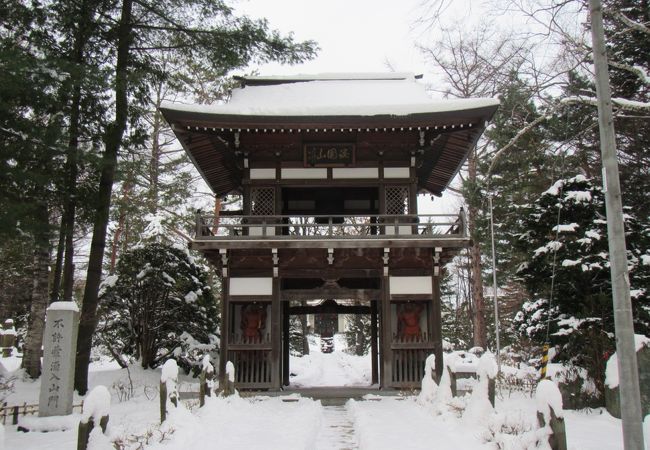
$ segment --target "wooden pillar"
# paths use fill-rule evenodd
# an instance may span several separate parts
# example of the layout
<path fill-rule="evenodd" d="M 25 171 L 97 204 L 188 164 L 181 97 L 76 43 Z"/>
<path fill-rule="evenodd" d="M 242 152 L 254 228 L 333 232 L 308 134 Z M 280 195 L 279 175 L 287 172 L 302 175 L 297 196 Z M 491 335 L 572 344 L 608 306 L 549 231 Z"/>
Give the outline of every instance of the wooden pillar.
<path fill-rule="evenodd" d="M 273 293 L 271 309 L 271 339 L 272 343 L 271 358 L 271 386 L 273 390 L 280 390 L 281 384 L 281 327 L 281 317 L 280 288 L 280 281 L 278 277 L 273 277 Z"/>
<path fill-rule="evenodd" d="M 371 312 L 371 378 L 371 384 L 377 384 L 379 381 L 378 372 L 379 374 L 378 365 L 378 326 L 377 322 L 378 318 L 377 305 L 377 301 L 370 300 Z"/>
<path fill-rule="evenodd" d="M 281 311 L 282 313 L 280 294 L 280 282 L 278 265 L 279 261 L 277 249 L 272 249 L 273 259 L 272 303 L 271 308 L 271 339 L 272 343 L 271 358 L 271 389 L 278 391 L 281 389 L 282 375 L 282 328 Z"/>
<path fill-rule="evenodd" d="M 391 320 L 390 297 L 390 281 L 388 271 L 389 249 L 384 249 L 384 267 L 381 285 L 381 350 L 380 355 L 382 363 L 382 368 L 380 382 L 381 388 L 388 388 L 392 383 L 392 356 L 391 343 L 392 339 L 391 334 Z"/>
<path fill-rule="evenodd" d="M 222 273 L 221 279 L 222 283 L 221 298 L 221 331 L 219 367 L 219 376 L 220 386 L 225 386 L 226 378 L 226 364 L 228 360 L 228 345 L 231 333 L 229 312 L 230 308 L 229 287 L 229 264 L 227 250 L 220 250 L 222 261 Z"/>
<path fill-rule="evenodd" d="M 286 301 L 282 301 L 282 326 L 283 330 L 282 339 L 282 351 L 283 355 L 282 372 L 283 373 L 282 380 L 283 386 L 288 386 L 290 383 L 290 363 L 289 359 L 290 349 L 290 322 L 289 309 L 290 303 Z"/>
<path fill-rule="evenodd" d="M 432 311 L 431 315 L 432 331 L 432 335 L 434 343 L 435 365 L 436 376 L 439 381 L 441 378 L 444 366 L 443 360 L 442 331 L 441 306 L 441 299 L 440 280 L 441 276 L 440 257 L 441 249 L 436 248 L 435 252 L 432 279 Z"/>

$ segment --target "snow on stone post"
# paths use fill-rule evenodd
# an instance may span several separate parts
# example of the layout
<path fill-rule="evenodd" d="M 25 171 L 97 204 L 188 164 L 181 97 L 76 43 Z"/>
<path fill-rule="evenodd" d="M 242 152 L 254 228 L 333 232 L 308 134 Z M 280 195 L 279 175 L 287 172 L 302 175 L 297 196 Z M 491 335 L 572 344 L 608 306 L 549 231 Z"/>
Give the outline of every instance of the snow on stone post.
<path fill-rule="evenodd" d="M 14 321 L 11 319 L 7 319 L 4 324 L 2 331 L 0 331 L 0 347 L 2 347 L 2 357 L 10 357 L 13 352 L 13 347 L 15 346 L 17 333 L 14 327 Z"/>
<path fill-rule="evenodd" d="M 639 382 L 641 401 L 642 414 L 644 417 L 650 413 L 650 339 L 643 335 L 635 335 L 635 342 L 637 363 L 639 374 Z M 621 418 L 621 411 L 619 385 L 618 362 L 618 356 L 615 352 L 609 359 L 606 366 L 605 391 L 605 403 L 607 411 L 614 417 Z"/>
<path fill-rule="evenodd" d="M 206 354 L 202 360 L 202 368 L 200 376 L 200 394 L 199 392 L 200 407 L 204 406 L 205 402 L 205 396 L 210 397 L 213 386 L 214 372 L 213 366 L 210 361 L 210 356 Z"/>
<path fill-rule="evenodd" d="M 163 364 L 160 383 L 160 409 L 161 423 L 166 420 L 167 412 L 167 399 L 169 398 L 174 407 L 178 407 L 178 398 L 179 398 L 177 385 L 178 377 L 178 367 L 176 361 L 173 359 L 169 359 Z"/>
<path fill-rule="evenodd" d="M 427 358 L 425 362 L 424 376 L 421 383 L 421 390 L 418 396 L 418 402 L 421 404 L 426 404 L 433 403 L 435 398 L 438 385 L 434 379 L 435 371 L 435 354 L 430 354 Z"/>
<path fill-rule="evenodd" d="M 234 385 L 235 379 L 235 369 L 233 363 L 230 361 L 228 361 L 225 370 L 226 374 L 225 381 L 225 385 L 223 391 L 223 396 L 230 396 L 235 394 L 235 389 Z"/>
<path fill-rule="evenodd" d="M 79 423 L 78 432 L 77 450 L 87 450 L 91 434 L 98 423 L 102 433 L 105 433 L 108 424 L 111 398 L 110 393 L 106 387 L 101 385 L 94 388 L 87 396 L 84 401 L 83 406 L 82 416 Z"/>
<path fill-rule="evenodd" d="M 47 310 L 45 332 L 43 338 L 43 364 L 41 378 L 41 387 L 39 401 L 39 417 L 67 415 L 72 414 L 76 347 L 79 322 L 79 311 L 77 305 L 72 301 L 60 301 L 51 303 Z"/>
<path fill-rule="evenodd" d="M 537 415 L 539 426 L 543 429 L 547 429 L 548 433 L 548 444 L 552 450 L 567 450 L 566 430 L 563 415 L 562 395 L 558 387 L 553 381 L 547 379 L 539 382 L 536 391 Z"/>
<path fill-rule="evenodd" d="M 475 423 L 479 422 L 490 415 L 494 409 L 494 392 L 490 397 L 490 382 L 493 382 L 498 372 L 498 367 L 494 355 L 490 352 L 485 352 L 479 359 L 476 371 L 478 379 L 473 388 L 465 410 L 463 414 L 463 419 L 470 422 Z"/>
<path fill-rule="evenodd" d="M 483 354 L 479 359 L 478 370 L 479 384 L 483 390 L 487 385 L 487 396 L 493 408 L 495 404 L 496 377 L 498 373 L 498 366 L 494 354 L 488 351 Z"/>

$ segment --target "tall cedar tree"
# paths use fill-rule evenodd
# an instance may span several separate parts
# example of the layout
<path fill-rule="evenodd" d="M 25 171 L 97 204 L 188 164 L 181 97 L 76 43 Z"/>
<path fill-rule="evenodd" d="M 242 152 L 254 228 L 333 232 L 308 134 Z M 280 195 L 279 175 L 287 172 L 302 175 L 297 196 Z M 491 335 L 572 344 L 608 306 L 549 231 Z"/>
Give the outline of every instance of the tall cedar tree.
<path fill-rule="evenodd" d="M 63 160 L 63 147 L 59 145 L 64 124 L 60 112 L 62 105 L 57 95 L 57 87 L 62 76 L 61 62 L 42 50 L 55 44 L 51 35 L 41 32 L 40 28 L 47 20 L 43 10 L 37 8 L 31 9 L 13 1 L 2 9 L 0 23 L 0 118 L 0 235 L 0 240 L 27 239 L 32 243 L 33 252 L 31 306 L 23 362 L 24 367 L 30 376 L 37 377 L 40 373 L 40 355 L 45 313 L 48 296 L 48 271 L 51 233 L 49 205 L 56 200 L 56 188 Z"/>
<path fill-rule="evenodd" d="M 114 78 L 115 112 L 113 122 L 107 126 L 104 137 L 104 149 L 97 202 L 97 211 L 93 231 L 77 347 L 75 387 L 82 395 L 87 391 L 88 367 L 93 334 L 97 325 L 98 292 L 101 279 L 112 188 L 115 176 L 118 155 L 128 126 L 129 108 L 134 107 L 144 89 L 143 83 L 147 67 L 155 67 L 155 61 L 160 52 L 173 52 L 186 61 L 202 60 L 208 65 L 220 68 L 224 73 L 243 67 L 253 60 L 272 60 L 291 63 L 299 62 L 314 55 L 315 47 L 313 42 L 295 43 L 291 37 L 283 37 L 274 31 L 269 31 L 266 21 L 254 21 L 244 17 L 235 17 L 231 9 L 223 2 L 212 0 L 200 0 L 186 1 L 169 0 L 154 2 L 146 0 L 123 0 L 119 5 L 119 19 L 112 35 L 114 39 L 112 44 L 116 50 Z"/>

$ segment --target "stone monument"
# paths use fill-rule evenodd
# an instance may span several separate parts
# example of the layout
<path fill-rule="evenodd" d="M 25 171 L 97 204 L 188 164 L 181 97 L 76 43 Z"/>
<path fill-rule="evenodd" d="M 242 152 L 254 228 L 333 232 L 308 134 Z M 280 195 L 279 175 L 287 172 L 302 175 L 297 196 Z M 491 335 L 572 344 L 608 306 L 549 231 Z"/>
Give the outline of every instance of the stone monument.
<path fill-rule="evenodd" d="M 45 331 L 43 341 L 43 364 L 41 378 L 41 386 L 39 402 L 39 417 L 66 415 L 72 414 L 76 348 L 79 320 L 79 309 L 74 301 L 60 301 L 51 303 L 47 310 Z"/>
<path fill-rule="evenodd" d="M 639 384 L 641 397 L 642 419 L 650 413 L 650 339 L 641 335 L 635 335 L 636 352 L 639 376 Z M 617 359 L 617 355 L 615 352 L 607 362 L 606 370 L 605 391 L 605 402 L 607 411 L 613 416 L 617 418 L 621 418 L 621 409 L 619 393 L 619 385 Z"/>

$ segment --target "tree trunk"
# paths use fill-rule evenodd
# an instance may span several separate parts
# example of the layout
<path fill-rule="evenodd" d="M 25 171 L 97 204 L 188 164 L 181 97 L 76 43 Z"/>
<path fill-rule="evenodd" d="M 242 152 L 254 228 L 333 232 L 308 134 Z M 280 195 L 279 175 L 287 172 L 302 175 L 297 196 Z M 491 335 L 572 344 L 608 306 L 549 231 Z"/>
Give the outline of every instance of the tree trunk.
<path fill-rule="evenodd" d="M 65 243 L 65 220 L 62 216 L 59 231 L 59 240 L 57 247 L 56 259 L 53 273 L 51 290 L 50 295 L 50 300 L 53 302 L 59 300 L 62 274 Z"/>
<path fill-rule="evenodd" d="M 92 30 L 91 25 L 94 9 L 88 6 L 88 2 L 84 0 L 81 5 L 79 23 L 75 33 L 72 60 L 77 71 L 72 88 L 72 97 L 70 111 L 70 121 L 68 141 L 66 156 L 66 181 L 63 217 L 62 221 L 65 241 L 65 256 L 63 266 L 63 300 L 72 301 L 74 282 L 74 236 L 76 207 L 77 203 L 76 196 L 77 192 L 78 162 L 81 114 L 82 91 L 84 63 L 85 62 L 84 51 L 88 42 L 88 36 Z"/>
<path fill-rule="evenodd" d="M 75 387 L 81 396 L 87 392 L 88 384 L 88 368 L 92 343 L 92 338 L 96 328 L 97 320 L 98 293 L 102 275 L 102 265 L 106 241 L 106 233 L 109 220 L 109 211 L 118 153 L 127 124 L 128 110 L 128 68 L 130 48 L 132 41 L 132 10 L 133 0 L 123 0 L 117 38 L 117 55 L 115 79 L 115 121 L 107 127 L 105 135 L 105 148 L 102 158 L 102 166 L 97 203 L 97 211 L 94 226 L 88 265 L 88 269 L 79 327 L 75 373 Z"/>
<path fill-rule="evenodd" d="M 471 281 L 471 288 L 473 303 L 473 312 L 472 316 L 473 328 L 473 336 L 474 346 L 478 346 L 487 349 L 487 331 L 485 317 L 485 302 L 483 290 L 483 286 L 481 260 L 481 251 L 480 246 L 476 232 L 476 220 L 478 215 L 478 211 L 475 203 L 477 199 L 470 199 L 468 211 L 468 230 L 472 240 L 472 245 L 470 249 Z M 477 168 L 476 153 L 475 151 L 470 154 L 468 161 L 468 177 L 471 184 L 475 187 L 477 182 Z"/>
<path fill-rule="evenodd" d="M 111 252 L 109 269 L 109 273 L 113 274 L 115 270 L 116 266 L 121 238 L 125 228 L 126 216 L 126 212 L 122 210 L 119 215 L 117 227 L 113 236 L 113 241 L 111 247 Z M 127 204 L 128 202 L 131 186 L 129 181 L 125 181 L 122 188 L 122 204 Z"/>
<path fill-rule="evenodd" d="M 46 203 L 41 203 L 37 211 L 39 223 L 39 229 L 35 234 L 33 284 L 30 312 L 28 322 L 28 328 L 25 342 L 22 366 L 30 377 L 39 378 L 41 371 L 41 350 L 43 339 L 46 309 L 48 304 L 49 275 L 48 271 L 50 260 L 49 225 L 48 209 Z"/>
<path fill-rule="evenodd" d="M 309 355 L 310 351 L 309 347 L 308 334 L 307 316 L 304 314 L 300 314 L 299 319 L 301 324 L 302 336 L 302 355 Z"/>

